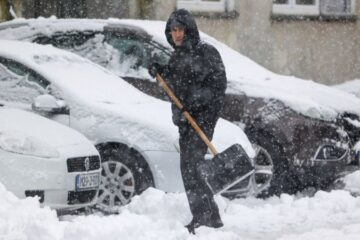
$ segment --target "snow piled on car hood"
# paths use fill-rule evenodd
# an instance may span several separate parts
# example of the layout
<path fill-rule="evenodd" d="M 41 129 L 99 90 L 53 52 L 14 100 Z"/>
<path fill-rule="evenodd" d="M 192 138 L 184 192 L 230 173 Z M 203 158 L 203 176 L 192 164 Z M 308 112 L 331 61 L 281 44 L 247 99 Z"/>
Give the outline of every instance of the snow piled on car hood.
<path fill-rule="evenodd" d="M 360 115 L 360 101 L 352 96 L 340 91 L 321 84 L 316 83 L 310 80 L 305 80 L 294 77 L 275 74 L 234 50 L 204 33 L 201 33 L 201 38 L 205 41 L 215 46 L 219 51 L 225 64 L 228 80 L 228 93 L 242 93 L 252 97 L 258 97 L 268 99 L 276 99 L 281 101 L 294 110 L 304 115 L 315 118 L 326 120 L 333 120 L 337 117 L 339 113 L 350 112 Z M 30 24 L 30 27 L 21 27 L 0 32 L 1 38 L 14 39 L 27 39 L 39 32 L 50 35 L 56 31 L 77 29 L 80 30 L 102 30 L 106 24 L 127 24 L 140 27 L 153 36 L 154 40 L 159 42 L 171 49 L 165 37 L 165 22 L 161 21 L 121 19 L 110 19 L 106 20 L 94 19 L 73 19 L 59 20 L 53 17 L 48 19 L 41 18 L 28 20 L 22 19 L 17 19 L 6 23 L 0 24 L 0 30 L 12 25 Z"/>
<path fill-rule="evenodd" d="M 0 107 L 0 137 L 3 133 L 3 135 L 9 137 L 13 136 L 34 138 L 42 142 L 48 146 L 51 146 L 56 148 L 59 147 L 71 145 L 82 144 L 86 143 L 92 146 L 90 142 L 82 135 L 76 131 L 60 124 L 35 114 L 21 110 L 15 109 L 4 108 Z"/>
<path fill-rule="evenodd" d="M 334 85 L 333 86 L 333 87 L 347 92 L 354 95 L 359 98 L 360 98 L 360 79 L 353 79 L 355 80 L 348 81 L 340 84 Z"/>
<path fill-rule="evenodd" d="M 120 130 L 120 134 L 131 136 L 134 141 L 142 141 L 149 145 L 157 148 L 158 150 L 170 145 L 175 149 L 173 142 L 178 136 L 178 132 L 176 126 L 172 123 L 170 103 L 154 98 L 143 93 L 106 69 L 83 58 L 72 53 L 55 48 L 49 45 L 45 46 L 24 42 L 20 42 L 1 40 L 0 43 L 2 47 L 0 50 L 1 55 L 18 61 L 34 69 L 40 74 L 48 78 L 68 96 L 65 99 L 69 104 L 74 103 L 79 111 L 96 115 L 108 124 L 115 124 L 120 121 L 124 127 Z M 227 121 L 222 119 L 218 121 L 215 131 L 213 142 L 220 152 L 236 143 L 240 143 L 250 157 L 254 157 L 255 153 L 248 139 L 241 129 Z M 145 136 L 151 137 L 145 140 Z M 21 51 L 21 55 L 16 53 Z M 92 118 L 89 115 L 87 119 Z"/>
<path fill-rule="evenodd" d="M 188 233 L 184 225 L 190 221 L 191 217 L 185 193 L 167 193 L 151 188 L 133 198 L 131 203 L 121 208 L 119 215 L 105 215 L 96 212 L 89 215 L 68 215 L 62 216 L 58 219 L 55 211 L 47 207 L 41 208 L 36 198 L 28 198 L 20 200 L 4 188 L 0 182 L 0 239 L 57 240 L 75 240 L 84 239 L 89 240 L 102 238 L 109 240 L 118 240 L 120 236 L 124 240 L 144 239 L 151 240 L 181 240 L 192 239 L 207 240 L 211 239 L 234 240 L 246 239 L 267 240 L 311 240 L 316 239 L 339 240 L 354 240 L 360 237 L 360 198 L 352 196 L 348 192 L 339 190 L 328 192 L 319 191 L 312 197 L 308 197 L 303 194 L 292 196 L 286 194 L 264 200 L 251 197 L 241 199 L 229 200 L 220 196 L 214 196 L 218 204 L 224 227 L 217 229 L 203 227 L 197 228 L 195 236 Z M 360 175 L 356 174 L 358 186 L 360 181 Z"/>

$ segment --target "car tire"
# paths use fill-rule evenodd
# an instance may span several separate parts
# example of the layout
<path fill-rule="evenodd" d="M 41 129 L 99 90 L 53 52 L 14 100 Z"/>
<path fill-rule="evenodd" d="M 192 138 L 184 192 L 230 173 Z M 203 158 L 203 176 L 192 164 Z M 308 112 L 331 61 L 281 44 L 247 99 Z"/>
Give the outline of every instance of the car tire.
<path fill-rule="evenodd" d="M 135 150 L 124 145 L 114 144 L 108 145 L 98 145 L 97 148 L 101 156 L 102 162 L 102 167 L 99 193 L 97 207 L 105 212 L 112 213 L 116 213 L 119 207 L 123 206 L 129 203 L 134 195 L 140 194 L 149 187 L 154 187 L 154 181 L 150 170 L 147 164 L 140 154 Z"/>
<path fill-rule="evenodd" d="M 279 196 L 282 193 L 286 193 L 291 194 L 295 193 L 295 189 L 293 176 L 291 174 L 288 160 L 285 155 L 282 147 L 278 141 L 273 137 L 269 134 L 262 132 L 256 135 L 256 143 L 268 151 L 273 161 L 273 176 L 268 189 L 263 191 L 262 193 L 258 194 L 258 197 L 264 198 L 269 197 L 275 195 Z"/>

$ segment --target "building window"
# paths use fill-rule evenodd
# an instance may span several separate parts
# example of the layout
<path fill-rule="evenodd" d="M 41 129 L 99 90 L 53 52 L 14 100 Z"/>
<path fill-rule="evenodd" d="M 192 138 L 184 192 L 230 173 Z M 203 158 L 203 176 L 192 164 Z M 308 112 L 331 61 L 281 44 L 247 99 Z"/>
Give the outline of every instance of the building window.
<path fill-rule="evenodd" d="M 321 15 L 328 16 L 339 16 L 354 15 L 355 13 L 355 1 L 353 0 L 321 0 L 320 7 L 320 9 Z"/>
<path fill-rule="evenodd" d="M 273 14 L 288 15 L 310 15 L 315 16 L 320 14 L 319 5 L 319 0 L 273 0 Z"/>
<path fill-rule="evenodd" d="M 235 10 L 235 7 L 234 0 L 178 0 L 177 3 L 177 9 L 184 8 L 193 12 L 213 12 L 218 13 L 227 12 L 231 12 Z"/>
<path fill-rule="evenodd" d="M 291 15 L 308 16 L 335 17 L 340 17 L 344 16 L 346 17 L 350 17 L 355 15 L 355 0 L 273 0 L 272 11 L 274 15 Z"/>

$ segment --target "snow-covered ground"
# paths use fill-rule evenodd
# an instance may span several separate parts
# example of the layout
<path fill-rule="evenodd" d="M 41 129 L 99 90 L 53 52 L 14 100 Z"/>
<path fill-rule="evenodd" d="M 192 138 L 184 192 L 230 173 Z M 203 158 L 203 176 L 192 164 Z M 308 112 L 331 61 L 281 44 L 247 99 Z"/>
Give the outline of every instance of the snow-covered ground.
<path fill-rule="evenodd" d="M 46 207 L 40 208 L 36 198 L 18 199 L 0 184 L 0 240 L 6 240 L 90 240 L 94 239 L 119 240 L 132 240 L 137 239 L 152 240 L 190 239 L 223 240 L 247 239 L 310 240 L 316 239 L 337 240 L 356 240 L 360 238 L 360 197 L 356 197 L 343 190 L 336 190 L 329 192 L 320 191 L 309 197 L 303 193 L 295 196 L 283 195 L 265 200 L 252 198 L 229 200 L 219 196 L 216 197 L 225 226 L 220 229 L 212 229 L 204 227 L 198 228 L 195 235 L 190 235 L 184 226 L 191 218 L 184 192 L 167 194 L 161 191 L 151 188 L 146 191 L 141 195 L 134 198 L 130 204 L 120 209 L 120 213 L 116 215 L 104 215 L 98 212 L 86 215 L 66 215 L 57 217 L 56 212 Z M 346 188 L 360 193 L 360 170 L 349 175 L 345 178 Z"/>

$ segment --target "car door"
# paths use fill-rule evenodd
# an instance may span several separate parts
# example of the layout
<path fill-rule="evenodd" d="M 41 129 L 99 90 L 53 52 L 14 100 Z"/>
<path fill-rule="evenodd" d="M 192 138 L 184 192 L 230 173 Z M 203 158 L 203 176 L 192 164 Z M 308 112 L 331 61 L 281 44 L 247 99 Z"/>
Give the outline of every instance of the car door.
<path fill-rule="evenodd" d="M 30 111 L 34 111 L 33 105 L 35 99 L 41 96 L 52 94 L 52 87 L 49 81 L 35 71 L 24 65 L 16 61 L 2 57 L 0 57 L 0 103 L 4 105 L 18 108 Z M 35 111 L 39 114 L 69 126 L 69 112 L 67 111 L 48 112 L 44 111 Z"/>

